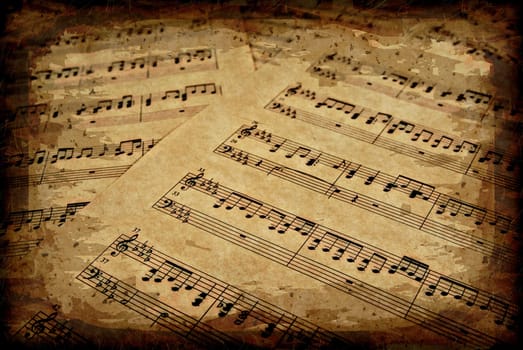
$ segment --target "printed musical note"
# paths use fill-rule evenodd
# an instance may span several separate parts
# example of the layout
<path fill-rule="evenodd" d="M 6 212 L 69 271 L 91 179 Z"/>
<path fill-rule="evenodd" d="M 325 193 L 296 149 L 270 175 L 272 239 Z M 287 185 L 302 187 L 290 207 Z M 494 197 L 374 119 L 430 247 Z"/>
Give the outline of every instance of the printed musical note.
<path fill-rule="evenodd" d="M 393 176 L 335 156 L 293 141 L 263 130 L 259 130 L 248 137 L 263 140 L 265 147 L 269 147 L 274 143 L 281 144 L 284 150 L 293 152 L 298 150 L 307 155 L 313 154 L 322 156 L 317 158 L 316 164 L 340 170 L 340 175 L 344 174 L 346 179 L 357 177 L 364 179 L 365 185 L 384 184 L 383 191 L 388 192 L 393 189 L 405 193 L 411 198 L 419 198 L 435 204 L 439 214 L 447 201 L 453 198 L 435 190 L 434 186 L 402 175 Z M 501 233 L 507 233 L 507 229 L 516 227 L 512 220 L 501 214 L 463 202 L 468 209 L 463 211 L 465 217 L 476 217 L 475 226 L 479 226 L 487 221 Z M 329 198 L 333 197 L 346 199 L 342 192 L 343 188 L 337 184 L 339 177 L 333 183 L 329 181 L 328 188 L 323 184 L 319 186 L 324 189 L 323 193 Z M 228 153 L 235 154 L 242 151 L 234 150 L 230 145 L 223 145 L 222 148 L 226 148 Z M 350 202 L 355 204 L 360 196 L 355 192 Z M 276 165 L 270 168 L 269 175 L 275 169 L 281 169 L 281 165 Z M 260 164 L 264 162 L 263 158 L 259 158 L 254 164 Z M 261 135 L 271 135 L 270 140 Z M 426 218 L 430 215 L 431 211 L 427 211 Z M 261 165 L 255 165 L 258 170 Z M 300 172 L 300 176 L 306 174 Z M 420 224 L 424 224 L 424 218 Z"/>
<path fill-rule="evenodd" d="M 423 281 L 428 272 L 429 266 L 416 260 L 406 256 L 403 256 L 399 264 L 395 265 L 391 265 L 391 266 L 388 272 L 392 274 L 396 273 L 398 269 L 406 274 L 410 277 L 419 282 Z"/>
<path fill-rule="evenodd" d="M 387 260 L 386 258 L 374 252 L 370 258 L 364 258 L 360 264 L 357 268 L 360 271 L 365 271 L 367 267 L 371 264 L 372 264 L 371 272 L 376 273 L 382 272 L 381 271 Z"/>
<path fill-rule="evenodd" d="M 354 118 L 344 119 L 343 123 L 326 115 L 312 113 L 304 109 L 299 109 L 289 104 L 292 100 L 287 101 L 285 95 L 281 94 L 272 100 L 277 102 L 270 103 L 266 106 L 267 110 L 287 116 L 346 136 L 426 162 L 430 164 L 514 190 L 519 190 L 519 180 L 510 175 L 502 172 L 512 172 L 517 162 L 513 160 L 503 171 L 478 168 L 475 164 L 474 155 L 476 155 L 482 146 L 474 142 L 462 139 L 425 126 L 398 119 L 380 112 L 367 111 L 367 118 L 365 122 L 357 126 L 351 125 L 356 122 L 359 115 L 353 114 Z M 485 163 L 492 152 L 478 159 L 477 164 Z M 321 112 L 323 108 L 316 107 L 316 111 Z M 315 107 L 311 103 L 307 100 L 311 107 Z M 501 165 L 501 160 L 495 165 Z M 497 152 L 500 156 L 504 153 Z"/>
<path fill-rule="evenodd" d="M 351 343 L 315 325 L 218 279 L 188 266 L 184 263 L 156 250 L 152 252 L 151 260 L 134 259 L 139 252 L 134 248 L 146 244 L 126 235 L 121 235 L 103 252 L 98 260 L 105 267 L 102 269 L 95 267 L 96 261 L 88 265 L 77 277 L 79 281 L 86 284 L 104 295 L 108 301 L 118 301 L 121 305 L 138 312 L 152 322 L 151 326 L 156 325 L 164 327 L 201 346 L 210 347 L 226 344 L 235 347 L 245 343 L 244 336 L 224 331 L 231 327 L 239 327 L 250 320 L 272 325 L 259 333 L 259 339 L 248 340 L 248 342 L 258 342 L 271 337 L 277 329 L 286 330 L 279 335 L 289 334 L 310 334 L 309 342 L 314 345 L 336 343 L 343 346 Z M 176 292 L 195 295 L 192 297 L 175 299 L 169 298 L 164 303 L 143 289 L 129 285 L 120 278 L 107 272 L 113 267 L 123 263 L 146 267 L 148 272 L 142 278 L 144 289 L 151 280 L 159 283 L 166 279 L 172 283 L 180 274 L 185 282 L 177 282 Z M 122 242 L 127 242 L 128 248 L 116 260 L 112 254 L 114 247 Z M 209 325 L 204 321 L 207 315 L 219 318 L 223 320 L 221 325 Z M 184 303 L 188 303 L 193 309 L 195 314 L 183 312 Z M 279 339 L 275 338 L 266 345 L 272 348 L 278 344 Z M 180 288 L 185 283 L 185 288 Z"/>
<path fill-rule="evenodd" d="M 398 187 L 410 190 L 409 198 L 415 198 L 418 196 L 425 200 L 429 200 L 434 192 L 436 187 L 418 181 L 402 175 L 399 175 L 394 182 L 387 183 L 383 190 L 383 191 L 387 192 L 394 188 Z"/>
<path fill-rule="evenodd" d="M 273 261 L 325 283 L 344 292 L 372 303 L 379 296 L 374 294 L 372 287 L 361 281 L 354 283 L 355 278 L 333 267 L 317 264 L 313 258 L 309 258 L 300 251 L 302 246 L 295 251 L 289 250 L 275 243 L 268 244 L 266 236 L 263 240 L 257 240 L 255 235 L 244 231 L 225 221 L 220 220 L 191 208 L 197 214 L 190 223 L 199 229 L 215 236 L 221 237 L 231 243 L 250 250 L 254 249 L 256 253 Z M 392 259 L 393 263 L 389 263 L 389 252 L 366 250 L 362 244 L 357 243 L 361 248 L 356 245 L 352 249 L 362 257 L 355 269 L 360 273 L 364 273 L 368 270 L 374 274 L 379 274 L 385 267 L 392 275 L 397 271 L 408 278 L 420 282 L 425 280 L 430 272 L 430 281 L 441 281 L 435 288 L 458 300 L 462 300 L 468 305 L 474 302 L 475 291 L 479 300 L 480 290 L 456 281 L 452 281 L 452 285 L 444 285 L 444 281 L 451 281 L 449 278 L 428 270 L 428 266 L 413 259 L 405 257 Z M 440 314 L 432 314 L 432 311 L 414 301 L 404 302 L 403 315 L 406 319 L 433 330 L 437 329 L 436 325 L 452 333 L 452 337 L 468 343 L 486 343 L 491 342 L 489 336 L 470 327 L 462 321 L 447 318 Z M 307 250 L 313 254 L 320 243 L 324 243 L 323 252 L 329 252 L 336 246 L 341 248 L 351 243 L 347 240 L 332 244 L 337 238 L 343 238 L 343 234 L 334 233 L 335 231 L 318 226 L 314 234 L 308 238 Z M 401 305 L 403 299 L 395 295 L 379 290 L 380 298 L 385 297 L 391 301 L 380 305 L 385 310 L 394 313 L 397 306 L 391 308 L 387 307 L 394 299 L 395 305 Z M 276 209 L 280 220 L 284 214 L 284 219 L 288 220 L 287 216 L 294 216 L 281 209 Z M 488 298 L 488 294 L 481 293 L 481 300 Z M 201 191 L 199 186 L 194 186 L 190 189 Z M 159 207 L 155 208 L 168 214 L 170 213 Z M 459 334 L 451 330 L 460 328 Z M 221 184 L 221 190 L 228 190 Z M 262 245 L 263 249 L 254 248 Z M 241 237 L 249 237 L 248 241 Z M 349 282 L 350 288 L 345 287 Z M 222 308 L 227 304 L 221 303 Z M 234 304 L 232 300 L 226 301 Z M 229 313 L 225 309 L 224 314 Z"/>
<path fill-rule="evenodd" d="M 161 282 L 167 277 L 167 282 L 176 282 L 171 288 L 172 291 L 178 291 L 187 281 L 192 275 L 193 272 L 181 267 L 170 261 L 165 261 L 157 268 L 150 269 L 149 273 L 141 279 L 146 282 L 152 279 L 157 283 Z"/>
<path fill-rule="evenodd" d="M 435 284 L 429 284 L 427 289 L 425 293 L 428 296 L 433 296 L 436 291 L 439 291 L 442 296 L 453 296 L 457 300 L 464 300 L 466 305 L 470 307 L 474 305 L 478 296 L 478 290 L 469 287 L 461 283 L 452 280 L 446 277 L 440 277 Z"/>

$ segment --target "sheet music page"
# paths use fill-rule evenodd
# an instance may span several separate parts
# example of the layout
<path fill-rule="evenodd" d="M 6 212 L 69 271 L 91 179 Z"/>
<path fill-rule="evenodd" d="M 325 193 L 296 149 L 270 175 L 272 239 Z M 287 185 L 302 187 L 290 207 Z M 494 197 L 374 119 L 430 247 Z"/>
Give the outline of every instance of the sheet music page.
<path fill-rule="evenodd" d="M 44 242 L 43 250 L 63 252 L 47 256 L 51 271 L 43 276 L 48 294 L 55 296 L 65 315 L 102 327 L 171 330 L 200 345 L 249 343 L 267 346 L 279 344 L 362 344 L 368 346 L 394 342 L 457 346 L 461 344 L 482 348 L 515 341 L 515 317 L 518 309 L 512 283 L 517 252 L 514 243 L 514 228 L 500 219 L 515 213 L 498 213 L 493 197 L 499 188 L 447 166 L 471 161 L 474 148 L 488 150 L 485 140 L 439 127 L 454 124 L 445 113 L 423 115 L 423 107 L 383 95 L 371 97 L 366 90 L 356 86 L 322 86 L 316 77 L 303 75 L 308 65 L 298 63 L 284 68 L 263 67 L 232 96 L 209 108 L 174 131 L 89 206 L 52 240 Z M 284 310 L 261 316 L 258 298 Z M 321 328 L 320 336 L 293 323 L 295 317 Z M 209 325 L 218 339 L 211 340 L 204 336 Z M 77 278 L 68 288 L 58 280 Z M 178 325 L 179 312 L 191 318 Z M 469 168 L 480 169 L 481 163 L 476 159 Z M 229 285 L 240 291 L 228 295 Z M 119 314 L 105 322 L 106 314 Z"/>
<path fill-rule="evenodd" d="M 467 19 L 415 18 L 402 13 L 364 11 L 335 4 L 314 9 L 286 4 L 273 11 L 289 18 L 251 17 L 230 20 L 164 19 L 113 25 L 92 31 L 66 30 L 30 67 L 30 95 L 9 96 L 6 125 L 9 141 L 1 162 L 7 174 L 6 213 L 2 228 L 2 275 L 10 302 L 4 330 L 12 344 L 99 347 L 218 348 L 391 348 L 397 346 L 452 348 L 486 348 L 516 345 L 519 323 L 520 144 L 520 116 L 514 72 L 517 66 L 509 12 L 467 9 Z"/>
<path fill-rule="evenodd" d="M 60 324 L 61 311 L 53 308 L 58 304 L 49 303 L 45 288 L 37 287 L 38 292 L 29 303 L 26 299 L 28 285 L 37 285 L 41 282 L 37 276 L 27 277 L 24 262 L 31 262 L 42 241 L 55 234 L 56 228 L 64 225 L 88 205 L 93 198 L 153 148 L 157 146 L 168 133 L 210 105 L 219 101 L 236 86 L 235 75 L 253 70 L 253 63 L 242 33 L 227 28 L 215 29 L 209 24 L 188 30 L 187 22 L 157 21 L 136 22 L 124 27 L 108 26 L 91 35 L 81 36 L 66 32 L 50 46 L 49 52 L 36 59 L 30 73 L 28 94 L 22 89 L 8 97 L 4 132 L 6 146 L 1 161 L 5 176 L 4 210 L 0 230 L 0 258 L 2 262 L 2 273 L 10 300 L 9 307 L 17 313 L 4 319 L 11 325 L 10 335 L 15 334 L 20 325 L 30 320 L 46 320 L 49 315 L 58 315 L 56 322 Z M 38 343 L 47 341 L 33 332 L 20 332 L 21 339 Z"/>
<path fill-rule="evenodd" d="M 206 38 L 209 29 L 201 28 L 199 32 L 188 36 L 186 29 L 175 24 L 148 21 L 123 29 L 115 29 L 101 38 L 90 36 L 81 38 L 66 34 L 51 47 L 51 51 L 37 61 L 31 76 L 30 105 L 16 105 L 24 96 L 10 96 L 13 112 L 6 125 L 8 147 L 2 157 L 2 166 L 6 169 L 7 213 L 2 224 L 1 234 L 14 233 L 5 237 L 15 241 L 39 241 L 43 226 L 62 225 L 79 210 L 87 205 L 97 192 L 106 187 L 159 142 L 170 131 L 227 94 L 233 75 L 239 72 L 252 70 L 252 63 L 247 45 L 238 45 L 233 37 L 242 34 L 224 29 Z M 141 50 L 133 46 L 136 35 L 145 37 Z M 152 43 L 145 40 L 154 36 Z M 184 39 L 171 39 L 178 36 Z"/>

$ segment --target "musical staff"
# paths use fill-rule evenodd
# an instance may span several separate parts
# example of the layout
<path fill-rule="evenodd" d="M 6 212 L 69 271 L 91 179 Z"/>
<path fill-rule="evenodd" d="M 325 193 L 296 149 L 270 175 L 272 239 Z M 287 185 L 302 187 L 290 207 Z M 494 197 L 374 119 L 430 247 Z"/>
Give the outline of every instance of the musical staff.
<path fill-rule="evenodd" d="M 10 188 L 26 187 L 31 186 L 36 186 L 44 184 L 62 183 L 71 182 L 103 179 L 120 177 L 123 174 L 133 165 L 131 165 L 104 167 L 100 168 L 92 168 L 76 170 L 68 170 L 53 172 L 47 172 L 40 174 L 7 177 L 7 183 Z"/>
<path fill-rule="evenodd" d="M 60 226 L 77 214 L 77 211 L 80 210 L 89 204 L 89 202 L 78 202 L 76 203 L 68 203 L 66 206 L 45 208 L 19 211 L 9 213 L 3 221 L 0 230 L 0 235 L 4 235 L 8 227 L 13 227 L 13 231 L 17 232 L 21 230 L 22 226 L 26 225 L 35 230 L 40 228 L 44 223 L 51 223 Z"/>
<path fill-rule="evenodd" d="M 381 1 L 327 2 L 306 7 L 279 2 L 263 9 L 248 0 L 247 4 L 175 5 L 161 11 L 145 4 L 109 2 L 83 18 L 76 5 L 48 3 L 8 6 L 6 72 L 1 113 L 4 145 L 0 158 L 7 204 L 0 220 L 0 258 L 8 312 L 4 315 L 6 347 L 89 348 L 272 349 L 360 349 L 398 346 L 488 349 L 516 346 L 520 333 L 519 296 L 521 213 L 521 114 L 517 90 L 517 14 L 513 5 L 444 4 L 440 9 L 445 24 L 410 1 L 396 9 Z M 137 23 L 125 15 L 132 10 Z"/>
<path fill-rule="evenodd" d="M 394 176 L 349 160 L 338 157 L 285 138 L 276 135 L 266 130 L 261 130 L 243 125 L 236 133 L 236 142 L 241 138 L 249 138 L 257 141 L 269 149 L 271 153 L 286 152 L 285 157 L 290 159 L 297 154 L 303 159 L 306 166 L 320 165 L 340 171 L 338 178 L 345 177 L 346 179 L 363 178 L 365 186 L 376 185 L 383 186 L 383 192 L 397 191 L 407 194 L 410 199 L 421 199 L 429 203 L 436 204 L 437 209 L 435 213 L 440 215 L 449 210 L 451 217 L 469 218 L 473 220 L 474 226 L 479 227 L 486 223 L 496 228 L 497 233 L 505 234 L 511 232 L 515 239 L 519 239 L 518 224 L 515 219 L 501 213 L 483 208 L 450 196 L 436 190 L 434 186 L 403 175 Z"/>
<path fill-rule="evenodd" d="M 304 248 L 307 244 L 298 245 L 297 249 L 291 250 L 270 241 L 270 236 L 260 237 L 179 202 L 179 198 L 164 194 L 152 207 L 177 219 L 179 210 L 191 212 L 183 222 L 211 234 L 300 273 L 313 278 L 339 290 L 446 337 L 471 346 L 485 347 L 498 342 L 495 338 L 468 326 L 466 322 L 448 318 L 431 310 L 425 301 L 431 296 L 417 293 L 409 300 L 364 282 L 361 278 L 357 278 L 344 272 L 344 266 L 335 268 L 318 262 L 316 248 Z M 352 260 L 361 259 L 356 271 L 378 275 L 385 271 L 406 276 L 414 283 L 413 292 L 426 285 L 431 285 L 440 277 L 429 271 L 423 263 L 405 259 L 396 258 L 390 262 L 385 254 L 371 253 L 371 250 L 364 249 Z M 329 235 L 331 242 L 325 242 L 326 246 L 330 246 L 334 237 L 339 243 L 332 246 L 345 248 L 350 241 L 330 231 L 322 236 L 320 226 L 317 225 L 314 233 L 308 234 L 302 239 L 313 244 Z M 202 182 L 189 188 L 205 187 L 209 180 L 202 178 Z M 267 216 L 267 207 L 256 214 L 262 219 Z M 180 188 L 186 183 L 187 176 L 194 177 L 190 173 L 176 185 Z M 502 324 L 514 328 L 505 318 Z M 482 300 L 491 296 L 487 293 L 481 295 Z M 473 312 L 480 312 L 485 308 L 475 308 Z M 411 267 L 417 263 L 417 271 Z M 512 312 L 518 311 L 513 305 Z M 308 258 L 311 253 L 316 258 Z M 324 253 L 331 249 L 322 249 Z M 287 221 L 292 222 L 292 216 Z M 292 229 L 292 223 L 288 227 Z M 341 263 L 343 259 L 337 259 Z M 470 308 L 469 304 L 464 305 Z"/>
<path fill-rule="evenodd" d="M 45 166 L 63 161 L 79 159 L 91 159 L 116 157 L 123 155 L 130 156 L 134 154 L 142 156 L 157 144 L 162 139 L 157 139 L 143 140 L 139 138 L 135 139 L 124 140 L 114 144 L 107 144 L 82 147 L 62 147 L 52 150 L 38 150 L 31 153 L 20 153 L 9 155 L 3 155 L 0 159 L 0 167 L 24 167 L 41 165 Z"/>
<path fill-rule="evenodd" d="M 193 181 L 197 177 L 190 173 L 183 178 L 167 193 L 173 193 L 174 189 L 184 187 L 186 191 L 190 189 L 203 193 L 215 200 L 212 207 L 216 209 L 223 208 L 229 212 L 236 207 L 246 219 L 257 218 L 268 221 L 267 229 L 282 234 L 296 232 L 311 242 L 306 246 L 310 250 L 316 250 L 321 243 L 321 251 L 331 254 L 334 261 L 345 257 L 350 264 L 361 258 L 362 264 L 356 268 L 360 271 L 364 271 L 371 264 L 375 265 L 371 272 L 378 273 L 386 267 L 390 274 L 398 273 L 419 282 L 426 278 L 432 282 L 442 279 L 451 280 L 447 276 L 429 269 L 429 265 L 406 256 L 400 257 L 390 252 L 358 239 L 354 237 L 316 223 L 308 219 L 301 217 L 225 186 L 213 180 L 207 179 L 202 176 Z M 173 197 L 166 195 L 153 206 L 157 209 L 167 209 L 172 207 Z M 482 291 L 479 300 L 485 302 L 495 297 L 487 292 Z M 455 283 L 480 293 L 478 289 L 456 281 Z M 517 305 L 510 305 L 512 314 L 517 314 L 518 309 Z M 175 214 L 180 208 L 175 208 L 171 215 Z M 184 219 L 188 223 L 191 213 Z M 509 305 L 508 301 L 502 301 Z M 186 212 L 191 209 L 185 208 Z"/>
<path fill-rule="evenodd" d="M 25 127 L 35 120 L 46 119 L 50 121 L 64 117 L 72 117 L 75 122 L 84 121 L 89 118 L 105 118 L 111 117 L 118 118 L 118 123 L 122 123 L 122 118 L 143 122 L 169 118 L 168 116 L 160 116 L 162 112 L 171 111 L 175 105 L 182 105 L 181 114 L 186 109 L 198 107 L 200 105 L 186 106 L 187 102 L 196 99 L 196 104 L 200 98 L 208 99 L 211 95 L 222 95 L 222 87 L 210 82 L 190 85 L 174 89 L 170 89 L 160 92 L 134 96 L 126 95 L 110 99 L 94 100 L 82 100 L 78 102 L 56 101 L 16 107 L 15 111 L 4 111 L 3 113 L 6 117 L 6 126 L 12 129 Z M 86 121 L 91 126 L 96 123 L 102 123 L 94 119 Z M 103 120 L 102 124 L 107 125 L 109 121 Z"/>
<path fill-rule="evenodd" d="M 388 95 L 430 108 L 453 113 L 458 108 L 465 108 L 470 114 L 470 109 L 477 115 L 477 119 L 482 119 L 488 110 L 499 109 L 510 111 L 512 107 L 502 98 L 494 98 L 493 94 L 467 89 L 463 90 L 440 84 L 410 73 L 398 73 L 393 70 L 384 68 L 371 60 L 362 61 L 354 57 L 344 56 L 334 52 L 322 56 L 317 62 L 312 64 L 307 70 L 310 74 L 330 80 L 343 81 L 376 91 L 384 92 Z M 385 88 L 383 89 L 376 88 L 376 84 Z M 413 100 L 412 96 L 417 96 Z"/>
<path fill-rule="evenodd" d="M 373 198 L 301 171 L 283 165 L 232 146 L 226 142 L 214 149 L 215 153 L 267 174 L 275 176 L 315 192 L 360 208 L 442 239 L 453 244 L 485 255 L 506 263 L 513 263 L 518 255 L 510 245 L 504 245 L 478 237 L 473 236 L 468 232 L 457 229 L 452 225 L 448 225 L 436 219 L 430 219 L 434 206 L 425 216 L 406 211 L 398 207 Z"/>
<path fill-rule="evenodd" d="M 67 322 L 57 320 L 58 313 L 56 312 L 49 314 L 39 311 L 13 335 L 13 339 L 10 341 L 28 344 L 34 343 L 40 345 L 57 346 L 63 346 L 82 345 L 86 346 L 91 344 L 90 342 L 71 328 L 67 326 Z"/>
<path fill-rule="evenodd" d="M 33 249 L 39 245 L 42 239 L 35 240 L 31 240 L 19 241 L 14 242 L 4 241 L 0 242 L 0 259 L 5 258 L 20 256 L 21 257 L 27 254 Z M 6 233 L 1 231 L 0 231 L 0 236 Z"/>
<path fill-rule="evenodd" d="M 214 277 L 196 269 L 137 240 L 139 234 L 121 235 L 103 252 L 77 276 L 77 279 L 105 295 L 108 301 L 117 302 L 149 319 L 153 322 L 198 344 L 209 347 L 224 346 L 237 347 L 247 341 L 253 345 L 260 345 L 264 348 L 276 348 L 292 346 L 303 346 L 308 348 L 317 349 L 327 346 L 348 346 L 349 342 L 313 324 Z M 140 269 L 146 271 L 139 283 L 146 289 L 149 283 L 164 284 L 166 293 L 186 294 L 195 295 L 190 305 L 183 305 L 183 299 L 179 299 L 174 305 L 164 303 L 140 289 L 133 287 L 107 272 L 112 263 L 136 264 Z M 249 340 L 236 331 L 224 331 L 231 328 L 235 330 L 253 330 L 253 338 Z M 209 325 L 215 319 L 220 319 L 221 323 L 214 326 Z M 145 255 L 141 254 L 145 249 L 149 252 Z"/>
<path fill-rule="evenodd" d="M 155 73 L 159 75 L 207 70 L 218 69 L 216 54 L 214 48 L 203 48 L 199 49 L 187 49 L 164 56 L 144 56 L 123 60 L 100 63 L 89 65 L 66 67 L 60 69 L 50 70 L 40 70 L 33 73 L 30 79 L 39 85 L 36 87 L 41 90 L 53 88 L 77 86 L 91 82 L 91 85 L 97 85 L 118 79 L 118 81 L 126 81 L 141 78 L 148 78 Z"/>
<path fill-rule="evenodd" d="M 144 140 L 139 138 L 126 140 L 110 145 L 106 144 L 86 147 L 63 147 L 52 150 L 40 150 L 30 154 L 26 153 L 22 153 L 9 156 L 2 159 L 2 165 L 18 168 L 23 168 L 29 166 L 38 167 L 29 175 L 7 176 L 6 180 L 10 188 L 16 188 L 48 184 L 102 179 L 119 177 L 127 171 L 136 160 L 142 157 L 159 141 L 158 139 Z M 85 159 L 93 160 L 97 158 L 130 157 L 128 156 L 136 156 L 128 159 L 132 164 L 114 166 L 98 167 L 79 169 L 67 169 L 63 168 L 57 171 L 55 166 L 65 161 L 72 162 L 76 160 Z"/>
<path fill-rule="evenodd" d="M 78 34 L 76 33 L 65 33 L 57 38 L 48 38 L 53 42 L 52 46 L 54 51 L 62 53 L 71 52 L 89 52 L 95 49 L 100 50 L 114 47 L 115 43 L 122 45 L 138 45 L 151 44 L 157 42 L 162 39 L 166 29 L 165 25 L 161 23 L 159 24 L 142 24 L 124 28 L 114 32 L 100 31 L 95 30 L 87 33 Z"/>
<path fill-rule="evenodd" d="M 520 189 L 520 182 L 516 175 L 519 171 L 520 161 L 518 157 L 502 151 L 490 149 L 483 150 L 480 145 L 421 125 L 417 125 L 382 114 L 381 122 L 376 123 L 377 117 L 372 111 L 367 111 L 367 119 L 361 115 L 360 109 L 348 117 L 343 113 L 343 122 L 339 122 L 321 115 L 297 108 L 286 102 L 292 96 L 304 97 L 306 90 L 299 85 L 286 89 L 270 102 L 265 108 L 269 110 L 346 136 L 426 162 L 445 169 L 516 191 Z M 322 108 L 327 102 L 314 102 L 313 99 L 307 99 L 312 102 L 311 107 L 317 109 Z M 358 127 L 346 123 L 345 121 L 359 123 Z M 494 158 L 493 153 L 503 155 L 503 161 L 500 157 Z M 337 112 L 344 108 L 336 107 Z"/>

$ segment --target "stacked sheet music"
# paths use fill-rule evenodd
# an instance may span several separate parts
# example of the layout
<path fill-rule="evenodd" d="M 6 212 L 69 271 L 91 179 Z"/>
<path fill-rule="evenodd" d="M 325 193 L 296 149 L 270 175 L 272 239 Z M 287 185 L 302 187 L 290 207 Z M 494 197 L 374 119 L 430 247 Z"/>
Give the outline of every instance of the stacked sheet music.
<path fill-rule="evenodd" d="M 442 24 L 438 19 L 387 19 L 357 12 L 357 8 L 314 12 L 319 19 L 301 19 L 304 9 L 296 8 L 287 18 L 182 20 L 175 17 L 63 30 L 44 52 L 34 52 L 25 88 L 18 87 L 7 100 L 4 134 L 7 144 L 1 160 L 6 177 L 5 206 L 0 252 L 8 311 L 3 320 L 9 341 L 20 346 L 178 348 L 198 349 L 275 348 L 389 348 L 399 344 L 435 348 L 482 348 L 517 344 L 518 322 L 521 140 L 515 77 L 517 62 L 507 40 L 493 39 L 512 32 L 484 11 Z"/>

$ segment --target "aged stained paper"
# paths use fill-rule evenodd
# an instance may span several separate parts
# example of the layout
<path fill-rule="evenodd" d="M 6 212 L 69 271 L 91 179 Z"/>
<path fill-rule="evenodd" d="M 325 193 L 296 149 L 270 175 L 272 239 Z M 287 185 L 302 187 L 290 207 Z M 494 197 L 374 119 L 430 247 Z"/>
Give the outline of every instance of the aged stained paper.
<path fill-rule="evenodd" d="M 322 88 L 314 78 L 302 76 L 305 63 L 284 68 L 290 84 L 281 80 L 283 68 L 265 67 L 254 75 L 253 86 L 242 85 L 252 92 L 258 78 L 268 84 L 247 96 L 243 89 L 178 128 L 100 196 L 42 249 L 65 252 L 67 246 L 72 254 L 48 254 L 50 273 L 70 280 L 79 275 L 70 292 L 55 278 L 47 278 L 45 284 L 49 295 L 56 295 L 64 313 L 73 319 L 91 309 L 82 319 L 101 327 L 150 329 L 170 320 L 172 313 L 150 309 L 148 320 L 122 308 L 138 299 L 128 285 L 153 295 L 156 300 L 178 307 L 198 320 L 233 335 L 240 331 L 240 341 L 269 346 L 292 328 L 288 323 L 274 323 L 275 331 L 265 338 L 271 322 L 233 323 L 248 305 L 219 296 L 211 298 L 214 287 L 191 278 L 199 270 L 341 336 L 346 342 L 375 346 L 376 339 L 367 332 L 383 334 L 384 342 L 416 342 L 423 345 L 488 347 L 501 342 L 514 342 L 515 334 L 511 330 L 518 307 L 510 286 L 514 252 L 485 221 L 485 230 L 472 231 L 464 212 L 437 214 L 437 209 L 457 212 L 450 204 L 457 200 L 479 206 L 477 194 L 482 183 L 473 179 L 462 185 L 463 175 L 416 160 L 302 121 L 304 114 L 274 110 L 273 101 L 281 92 L 301 110 L 310 109 L 305 94 L 320 96 L 351 96 L 351 103 L 376 110 L 362 121 L 365 126 L 386 115 L 418 116 L 415 122 L 435 129 L 434 118 L 447 119 L 444 114 L 419 117 L 421 108 L 400 101 L 391 107 L 392 96 L 370 99 L 363 88 Z M 232 303 L 232 311 L 220 317 L 220 305 Z M 124 262 L 124 254 L 135 254 L 135 266 Z M 469 234 L 483 242 L 481 251 L 469 239 Z M 447 201 L 446 208 L 433 196 L 436 192 Z M 81 287 L 82 281 L 97 281 L 92 288 Z M 391 174 L 396 180 L 383 184 L 380 180 Z M 172 263 L 174 259 L 190 265 L 191 269 Z M 103 320 L 114 311 L 122 316 Z M 205 303 L 194 306 L 199 294 Z M 169 257 L 164 259 L 155 256 L 157 251 Z M 409 224 L 421 218 L 420 226 Z M 491 209 L 488 200 L 480 204 Z M 182 134 L 186 143 L 177 142 Z M 95 257 L 109 246 L 108 252 Z M 468 149 L 458 157 L 467 157 Z"/>
<path fill-rule="evenodd" d="M 155 338 L 144 342 L 138 332 L 126 344 L 167 343 L 172 330 L 165 327 L 175 313 L 149 308 L 149 320 L 122 306 L 133 300 L 131 288 L 120 294 L 124 284 L 199 318 L 206 309 L 204 323 L 226 333 L 240 330 L 242 342 L 267 346 L 329 345 L 329 336 L 314 338 L 314 328 L 292 326 L 294 316 L 339 335 L 346 341 L 369 348 L 391 343 L 488 346 L 495 343 L 514 343 L 518 299 L 513 287 L 516 250 L 514 239 L 519 215 L 516 203 L 518 156 L 510 131 L 517 123 L 517 117 L 507 112 L 511 105 L 510 83 L 502 88 L 492 79 L 492 65 L 447 39 L 442 44 L 428 38 L 450 33 L 427 23 L 418 31 L 431 33 L 425 38 L 411 33 L 393 39 L 338 25 L 306 27 L 315 21 L 303 21 L 299 29 L 293 20 L 247 21 L 251 52 L 260 74 L 250 76 L 237 74 L 236 98 L 231 98 L 169 138 L 170 143 L 143 158 L 144 163 L 94 202 L 94 207 L 57 230 L 54 240 L 45 242 L 37 250 L 48 264 L 12 268 L 12 277 L 32 275 L 46 287 L 35 299 L 46 295 L 66 319 L 75 320 L 75 329 L 92 336 L 94 326 L 104 329 L 103 345 L 118 343 L 109 334 L 125 328 L 145 330 Z M 235 243 L 218 237 L 223 231 L 208 232 L 192 224 L 191 212 L 203 212 L 202 223 L 214 217 L 245 232 Z M 203 283 L 196 270 L 218 278 L 260 299 L 243 304 L 220 297 L 219 289 Z M 134 266 L 124 259 L 124 249 L 134 253 L 144 262 L 155 250 L 170 257 L 170 262 L 151 268 L 139 262 Z M 287 268 L 280 266 L 270 253 L 277 247 L 288 249 Z M 368 284 L 360 286 L 354 279 L 325 280 L 336 269 Z M 277 305 L 265 319 L 254 312 L 264 301 Z M 240 246 L 254 240 L 248 233 L 269 240 L 273 246 Z M 110 85 L 116 99 L 126 96 L 129 82 L 122 81 L 120 90 Z M 197 344 L 202 339 L 184 334 L 173 343 Z M 133 136 L 121 136 L 126 155 L 134 149 Z M 325 264 L 327 270 L 309 271 L 305 262 Z M 84 290 L 87 303 L 71 300 L 78 290 Z M 388 294 L 379 300 L 369 286 L 379 287 Z M 91 269 L 99 269 L 119 280 L 118 284 Z M 495 70 L 504 65 L 507 57 L 498 56 Z M 182 236 L 165 237 L 170 231 L 182 231 Z M 71 289 L 63 285 L 60 275 L 71 281 Z M 12 317 L 15 329 L 25 319 Z M 182 288 L 177 293 L 170 288 L 178 283 Z M 119 56 L 112 69 L 120 70 Z M 417 303 L 400 304 L 396 298 Z"/>
<path fill-rule="evenodd" d="M 29 80 L 31 84 L 28 95 L 22 90 L 8 97 L 4 132 L 6 146 L 2 158 L 2 166 L 5 171 L 4 213 L 1 230 L 2 277 L 7 281 L 5 294 L 13 301 L 6 305 L 15 314 L 6 314 L 6 337 L 12 336 L 22 324 L 32 320 L 19 332 L 23 339 L 37 344 L 45 341 L 34 332 L 26 333 L 22 330 L 40 324 L 31 316 L 51 314 L 58 305 L 50 303 L 38 277 L 25 275 L 24 260 L 31 261 L 26 255 L 37 249 L 42 241 L 53 234 L 56 227 L 64 225 L 88 204 L 95 195 L 109 185 L 155 146 L 174 128 L 225 96 L 237 83 L 233 76 L 253 69 L 251 56 L 242 34 L 230 29 L 213 30 L 204 26 L 197 32 L 187 33 L 187 23 L 152 20 L 115 27 L 109 26 L 83 37 L 67 32 L 49 46 L 51 51 L 36 59 Z M 26 290 L 29 284 L 38 292 L 30 297 Z"/>

